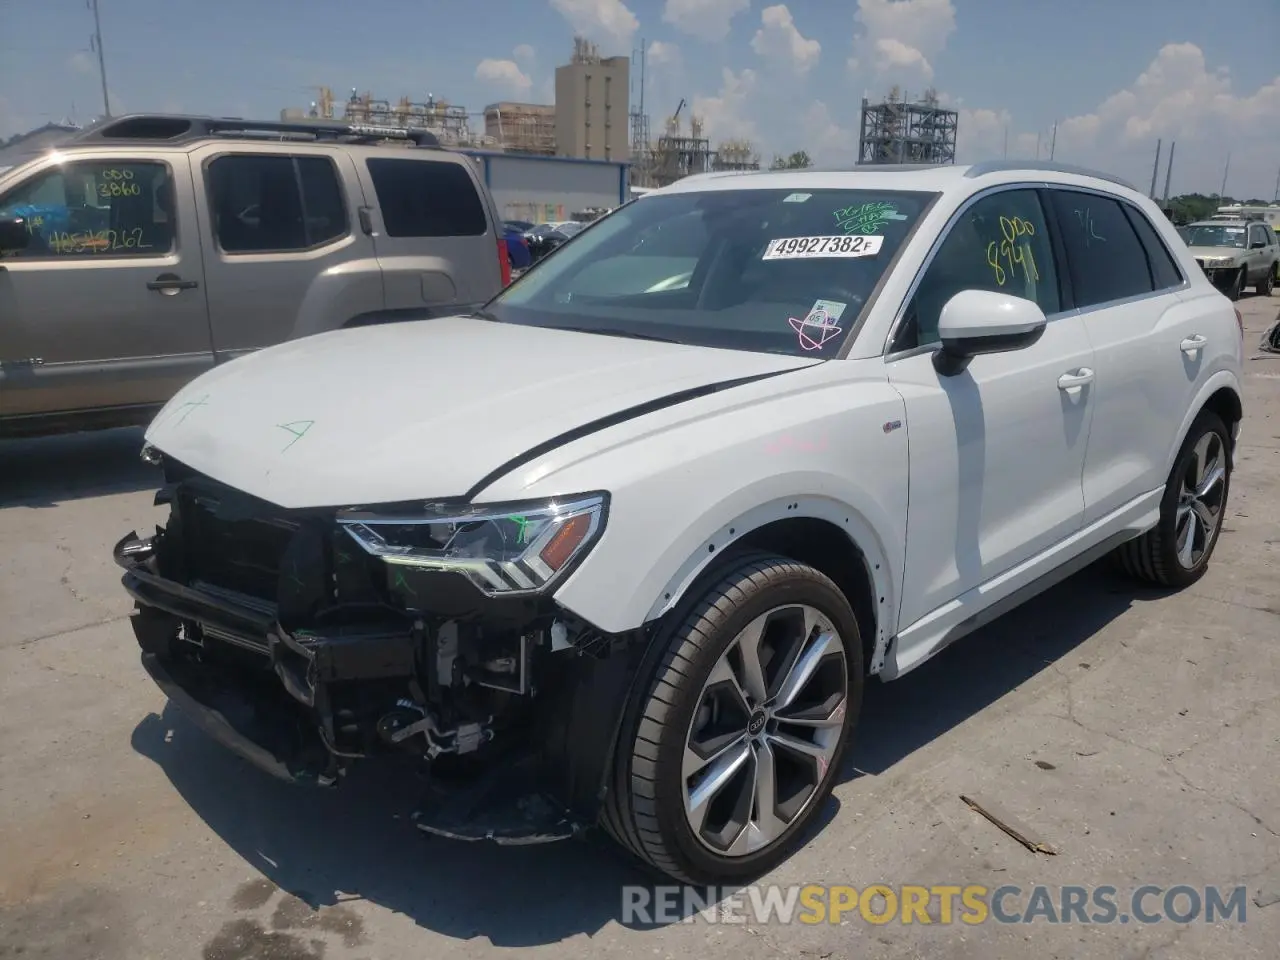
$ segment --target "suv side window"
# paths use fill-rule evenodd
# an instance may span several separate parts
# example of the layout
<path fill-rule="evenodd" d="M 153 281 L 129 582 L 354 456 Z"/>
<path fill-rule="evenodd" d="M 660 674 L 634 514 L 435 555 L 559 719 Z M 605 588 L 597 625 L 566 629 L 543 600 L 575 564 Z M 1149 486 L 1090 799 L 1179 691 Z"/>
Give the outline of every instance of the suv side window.
<path fill-rule="evenodd" d="M 1260 242 L 1269 247 L 1271 241 L 1267 235 L 1268 231 L 1266 227 L 1259 225 L 1254 225 L 1251 229 L 1251 244 Z"/>
<path fill-rule="evenodd" d="M 958 216 L 930 262 L 904 315 L 904 323 L 891 350 L 895 352 L 937 342 L 940 312 L 949 299 L 961 291 L 975 289 L 1006 293 L 1036 302 L 1048 316 L 1060 310 L 1060 297 L 1056 269 L 1045 214 L 1035 189 L 1014 189 L 987 195 L 971 205 Z"/>
<path fill-rule="evenodd" d="M 1156 287 L 1143 245 L 1117 200 L 1090 193 L 1053 189 L 1050 194 L 1065 248 L 1077 308 L 1084 308 L 1153 292 Z"/>
<path fill-rule="evenodd" d="M 367 166 L 374 185 L 386 232 L 389 237 L 437 237 L 480 236 L 487 232 L 487 219 L 482 201 L 467 171 L 460 164 L 417 159 L 369 158 Z"/>
<path fill-rule="evenodd" d="M 348 234 L 346 204 L 333 163 L 326 157 L 253 154 L 227 154 L 214 159 L 206 166 L 215 235 L 223 253 L 297 252 L 312 249 Z"/>
<path fill-rule="evenodd" d="M 28 247 L 12 254 L 25 259 L 88 259 L 161 256 L 173 251 L 176 241 L 172 179 L 168 165 L 155 161 L 119 160 L 85 160 L 64 163 L 23 183 L 0 199 L 0 215 L 25 218 L 31 238 Z"/>
<path fill-rule="evenodd" d="M 1141 211 L 1127 204 L 1122 204 L 1123 208 L 1140 240 L 1145 250 L 1154 280 L 1154 286 L 1158 291 L 1181 285 L 1185 279 L 1172 255 L 1154 227 Z"/>

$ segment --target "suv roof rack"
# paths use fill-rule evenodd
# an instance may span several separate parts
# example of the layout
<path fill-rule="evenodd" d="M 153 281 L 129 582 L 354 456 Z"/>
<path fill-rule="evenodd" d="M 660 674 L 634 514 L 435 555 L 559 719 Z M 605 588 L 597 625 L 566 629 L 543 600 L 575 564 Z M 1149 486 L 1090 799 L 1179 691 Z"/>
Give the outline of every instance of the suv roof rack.
<path fill-rule="evenodd" d="M 103 120 L 86 129 L 72 140 L 76 143 L 150 141 L 174 144 L 217 137 L 288 140 L 292 139 L 331 140 L 353 143 L 374 143 L 387 140 L 404 140 L 424 148 L 440 148 L 439 139 L 429 131 L 326 120 L 270 121 L 246 120 L 242 118 L 160 114 L 131 114 Z"/>
<path fill-rule="evenodd" d="M 1134 190 L 1138 189 L 1129 182 L 1111 174 L 1080 166 L 1050 161 L 1031 161 L 993 160 L 977 162 L 969 166 L 965 173 L 965 178 L 973 178 L 991 173 L 1025 171 L 1043 171 L 1085 176 L 1110 182 Z"/>

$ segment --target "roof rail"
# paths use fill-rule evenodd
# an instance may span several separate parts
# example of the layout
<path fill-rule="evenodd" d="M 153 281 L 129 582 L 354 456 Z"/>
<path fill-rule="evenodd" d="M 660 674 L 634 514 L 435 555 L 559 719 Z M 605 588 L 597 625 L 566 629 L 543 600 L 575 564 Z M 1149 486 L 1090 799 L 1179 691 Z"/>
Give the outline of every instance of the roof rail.
<path fill-rule="evenodd" d="M 942 163 L 901 163 L 885 162 L 881 163 L 875 162 L 857 162 L 851 167 L 839 168 L 843 171 L 857 172 L 861 171 L 876 172 L 904 172 L 931 170 L 952 166 L 952 164 Z"/>
<path fill-rule="evenodd" d="M 221 136 L 260 139 L 280 139 L 335 140 L 352 143 L 374 143 L 387 140 L 406 140 L 419 147 L 436 148 L 440 146 L 438 138 L 428 131 L 326 120 L 270 121 L 246 120 L 242 118 L 160 114 L 132 114 L 103 120 L 87 128 L 73 139 L 75 143 L 152 141 L 173 144 Z"/>
<path fill-rule="evenodd" d="M 973 178 L 992 173 L 1024 171 L 1035 171 L 1054 172 L 1091 177 L 1113 183 L 1133 190 L 1137 189 L 1132 183 L 1111 174 L 1088 168 L 1051 161 L 1031 161 L 994 160 L 980 162 L 970 165 L 965 174 L 965 178 Z"/>

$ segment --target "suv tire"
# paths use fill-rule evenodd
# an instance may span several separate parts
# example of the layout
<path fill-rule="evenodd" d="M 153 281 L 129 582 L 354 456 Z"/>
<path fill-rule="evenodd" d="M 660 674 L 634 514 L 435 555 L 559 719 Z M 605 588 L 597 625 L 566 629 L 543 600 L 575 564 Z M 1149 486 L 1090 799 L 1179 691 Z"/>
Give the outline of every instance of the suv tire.
<path fill-rule="evenodd" d="M 1266 272 L 1263 279 L 1255 288 L 1258 295 L 1265 297 L 1270 297 L 1280 275 L 1280 263 L 1278 263 Z"/>
<path fill-rule="evenodd" d="M 1167 481 L 1157 525 L 1139 537 L 1120 546 L 1115 556 L 1123 570 L 1135 578 L 1164 587 L 1181 588 L 1192 584 L 1204 574 L 1221 531 L 1228 496 L 1232 466 L 1230 434 L 1222 419 L 1212 411 L 1203 411 L 1192 424 Z"/>
<path fill-rule="evenodd" d="M 689 884 L 719 884 L 757 877 L 786 859 L 825 804 L 844 756 L 860 710 L 864 676 L 861 641 L 853 609 L 836 584 L 818 570 L 780 556 L 754 554 L 728 566 L 666 638 L 647 682 L 638 683 L 617 750 L 602 822 L 612 836 L 653 869 Z M 762 786 L 775 788 L 774 815 L 763 818 L 754 810 Z M 718 771 L 719 788 L 708 787 Z M 760 658 L 746 659 L 754 648 Z"/>
<path fill-rule="evenodd" d="M 1235 272 L 1227 290 L 1227 295 L 1231 301 L 1238 301 L 1243 295 L 1247 282 L 1247 268 L 1243 266 Z"/>

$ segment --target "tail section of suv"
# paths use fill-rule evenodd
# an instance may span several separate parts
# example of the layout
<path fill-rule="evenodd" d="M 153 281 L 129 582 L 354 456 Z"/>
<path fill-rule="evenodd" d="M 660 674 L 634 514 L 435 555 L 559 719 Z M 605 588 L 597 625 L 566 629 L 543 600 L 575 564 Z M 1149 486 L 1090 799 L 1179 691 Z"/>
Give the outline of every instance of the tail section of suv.
<path fill-rule="evenodd" d="M 432 136 L 330 123 L 254 123 L 193 117 L 130 116 L 103 122 L 65 144 L 0 175 L 0 380 L 0 437 L 146 422 L 185 382 L 219 364 L 275 343 L 342 327 L 463 312 L 487 301 L 510 280 L 510 265 L 497 209 L 469 157 L 438 148 Z"/>

